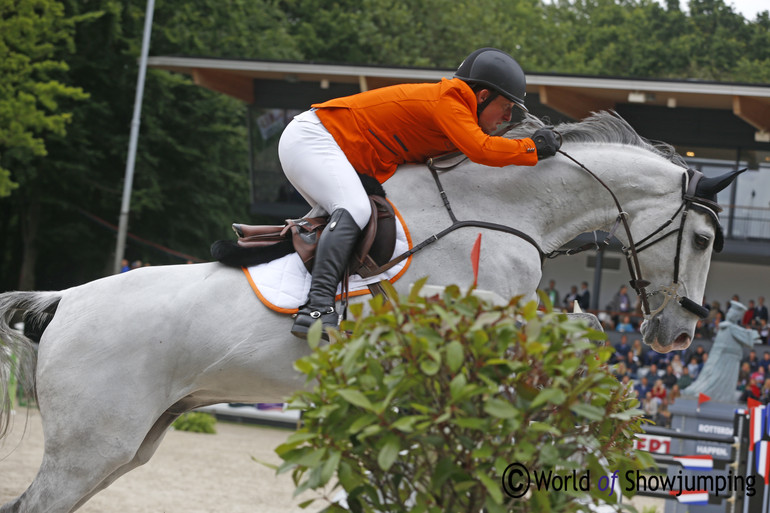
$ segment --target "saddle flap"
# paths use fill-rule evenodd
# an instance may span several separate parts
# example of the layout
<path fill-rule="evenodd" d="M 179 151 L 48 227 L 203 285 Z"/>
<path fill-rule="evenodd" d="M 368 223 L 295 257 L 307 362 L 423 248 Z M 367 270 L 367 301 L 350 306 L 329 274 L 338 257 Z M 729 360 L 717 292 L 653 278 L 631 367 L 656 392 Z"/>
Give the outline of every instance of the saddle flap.
<path fill-rule="evenodd" d="M 380 196 L 370 196 L 370 202 L 372 209 L 370 221 L 365 229 L 361 240 L 354 253 L 354 259 L 351 266 L 351 273 L 360 275 L 365 278 L 377 274 L 377 268 L 387 263 L 392 257 L 396 242 L 396 224 L 395 213 L 390 203 L 384 198 Z"/>
<path fill-rule="evenodd" d="M 328 221 L 328 217 L 321 217 L 317 218 L 303 218 L 292 220 L 287 220 L 287 225 L 291 231 L 291 235 L 294 248 L 297 252 L 308 271 L 312 271 L 314 257 L 317 245 L 323 231 Z"/>

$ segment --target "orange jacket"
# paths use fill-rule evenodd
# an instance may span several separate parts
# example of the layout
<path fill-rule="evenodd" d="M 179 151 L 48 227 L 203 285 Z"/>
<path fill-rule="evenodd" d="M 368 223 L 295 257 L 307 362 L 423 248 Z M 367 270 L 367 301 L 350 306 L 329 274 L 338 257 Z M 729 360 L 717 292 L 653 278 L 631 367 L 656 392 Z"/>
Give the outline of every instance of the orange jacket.
<path fill-rule="evenodd" d="M 333 136 L 357 172 L 372 176 L 382 183 L 392 176 L 398 165 L 406 163 L 424 163 L 428 158 L 459 150 L 476 163 L 500 167 L 508 165 L 535 165 L 538 160 L 534 143 L 531 139 L 511 139 L 486 135 L 478 125 L 476 95 L 466 83 L 458 79 L 443 79 L 437 84 L 406 84 L 381 88 L 313 105 L 320 120 Z"/>

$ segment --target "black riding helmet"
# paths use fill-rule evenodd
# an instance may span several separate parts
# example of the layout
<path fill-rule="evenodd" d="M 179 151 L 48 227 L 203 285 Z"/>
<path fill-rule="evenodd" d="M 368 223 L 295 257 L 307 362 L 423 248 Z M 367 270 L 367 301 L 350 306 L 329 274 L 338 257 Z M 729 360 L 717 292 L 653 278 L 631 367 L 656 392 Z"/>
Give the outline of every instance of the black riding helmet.
<path fill-rule="evenodd" d="M 481 48 L 471 53 L 459 66 L 454 76 L 472 85 L 486 86 L 494 92 L 478 109 L 479 116 L 483 110 L 499 93 L 527 112 L 524 102 L 526 91 L 526 77 L 520 65 L 509 54 L 494 48 Z"/>

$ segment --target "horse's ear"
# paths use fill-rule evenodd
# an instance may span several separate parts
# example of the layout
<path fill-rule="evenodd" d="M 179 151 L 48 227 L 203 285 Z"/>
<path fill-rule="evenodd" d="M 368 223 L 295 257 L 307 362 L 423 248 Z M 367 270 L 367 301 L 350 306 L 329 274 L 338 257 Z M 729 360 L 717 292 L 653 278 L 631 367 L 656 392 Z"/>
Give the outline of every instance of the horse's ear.
<path fill-rule="evenodd" d="M 697 183 L 695 195 L 696 197 L 712 201 L 716 203 L 717 194 L 731 184 L 737 176 L 747 170 L 747 168 L 732 171 L 718 177 L 710 178 L 703 178 Z"/>

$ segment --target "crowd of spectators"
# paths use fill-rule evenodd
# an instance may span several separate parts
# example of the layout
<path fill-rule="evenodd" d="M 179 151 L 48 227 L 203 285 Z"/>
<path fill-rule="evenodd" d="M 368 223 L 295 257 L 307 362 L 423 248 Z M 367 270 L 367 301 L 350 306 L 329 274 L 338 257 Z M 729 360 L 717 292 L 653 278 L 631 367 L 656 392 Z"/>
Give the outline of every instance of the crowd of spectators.
<path fill-rule="evenodd" d="M 605 306 L 604 310 L 595 311 L 590 308 L 590 293 L 587 282 L 583 282 L 578 290 L 578 285 L 570 286 L 570 292 L 561 297 L 558 291 L 554 280 L 550 280 L 546 292 L 554 308 L 572 312 L 576 300 L 582 311 L 590 311 L 596 314 L 606 331 L 616 331 L 628 333 L 639 332 L 642 318 L 637 300 L 629 291 L 627 286 L 621 285 L 609 303 Z M 743 327 L 756 330 L 760 334 L 761 343 L 770 345 L 770 327 L 768 323 L 768 309 L 765 303 L 765 298 L 761 295 L 756 301 L 752 299 L 748 300 L 746 312 L 741 323 Z M 720 323 L 726 317 L 720 301 L 704 302 L 703 306 L 710 312 L 706 318 L 698 321 L 695 332 L 695 339 L 713 339 Z M 740 301 L 739 296 L 735 295 L 730 300 Z M 729 304 L 728 300 L 725 305 Z"/>
<path fill-rule="evenodd" d="M 618 380 L 633 387 L 647 418 L 654 421 L 659 426 L 670 427 L 671 414 L 668 408 L 698 376 L 709 356 L 703 344 L 712 340 L 726 314 L 718 300 L 703 304 L 709 311 L 709 315 L 697 324 L 694 341 L 688 350 L 660 354 L 645 346 L 638 335 L 641 321 L 637 304 L 633 302 L 626 286 L 621 286 L 604 310 L 595 312 L 607 332 L 620 333 L 619 341 L 613 344 L 609 339 L 604 343 L 614 349 L 610 362 L 614 367 Z M 756 350 L 750 350 L 748 356 L 742 360 L 738 381 L 736 385 L 736 400 L 743 403 L 750 397 L 766 404 L 770 403 L 770 348 L 759 357 Z M 768 312 L 764 297 L 759 297 L 756 301 L 752 299 L 746 304 L 747 310 L 741 322 L 742 327 L 756 330 L 759 334 L 762 345 L 770 344 L 770 329 L 768 325 Z M 572 311 L 573 302 L 577 300 L 584 312 L 591 310 L 580 302 L 578 286 L 573 286 L 570 293 L 561 298 L 552 279 L 546 292 L 556 308 Z M 584 282 L 585 297 L 591 297 Z M 741 301 L 736 294 L 731 300 Z"/>
<path fill-rule="evenodd" d="M 640 338 L 635 338 L 630 343 L 628 334 L 623 332 L 618 343 L 613 345 L 609 339 L 604 343 L 614 349 L 609 363 L 614 364 L 614 374 L 620 382 L 632 386 L 647 417 L 658 425 L 666 427 L 670 427 L 670 413 L 668 407 L 681 395 L 681 391 L 687 387 L 697 378 L 708 358 L 708 354 L 703 345 L 694 345 L 686 351 L 677 351 L 664 354 L 657 353 L 643 344 Z"/>

